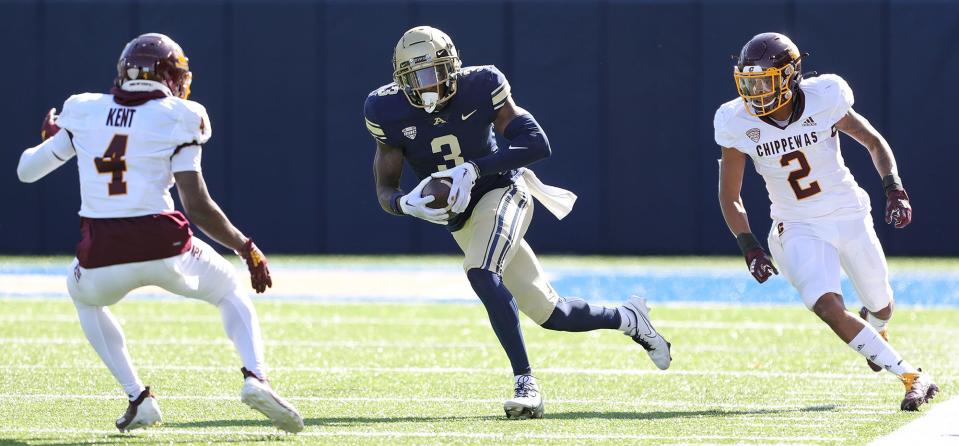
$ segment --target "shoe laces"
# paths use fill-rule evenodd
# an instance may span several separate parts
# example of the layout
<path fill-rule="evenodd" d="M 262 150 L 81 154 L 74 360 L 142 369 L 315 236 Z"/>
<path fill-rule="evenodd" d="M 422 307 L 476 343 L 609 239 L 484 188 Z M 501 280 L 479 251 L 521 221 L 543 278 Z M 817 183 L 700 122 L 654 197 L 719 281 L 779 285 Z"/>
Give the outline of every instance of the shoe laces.
<path fill-rule="evenodd" d="M 527 375 L 522 376 L 516 381 L 514 391 L 516 398 L 524 398 L 534 396 L 536 396 L 537 392 L 537 388 L 535 382 Z"/>

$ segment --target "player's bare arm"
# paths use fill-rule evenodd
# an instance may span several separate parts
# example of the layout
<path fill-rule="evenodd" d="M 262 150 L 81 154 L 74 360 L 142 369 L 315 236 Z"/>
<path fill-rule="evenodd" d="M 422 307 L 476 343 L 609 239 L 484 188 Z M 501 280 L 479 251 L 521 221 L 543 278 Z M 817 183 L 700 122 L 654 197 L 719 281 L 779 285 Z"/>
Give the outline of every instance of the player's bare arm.
<path fill-rule="evenodd" d="M 427 176 L 410 193 L 404 193 L 400 187 L 400 182 L 404 159 L 403 152 L 398 148 L 377 141 L 377 148 L 374 158 L 374 175 L 378 200 L 381 206 L 385 211 L 394 215 L 411 215 L 438 224 L 445 225 L 449 217 L 447 209 L 433 209 L 426 206 L 435 199 L 432 195 L 422 196 L 422 190 L 432 178 Z"/>
<path fill-rule="evenodd" d="M 888 143 L 884 138 L 871 124 L 865 117 L 850 109 L 846 115 L 836 123 L 836 128 L 853 138 L 867 149 L 880 176 L 884 177 L 891 174 L 898 174 L 896 163 L 892 150 Z"/>
<path fill-rule="evenodd" d="M 380 206 L 387 212 L 397 215 L 402 215 L 397 201 L 403 194 L 400 188 L 400 182 L 404 158 L 402 150 L 377 141 L 377 148 L 374 157 L 374 175 L 377 195 Z"/>
<path fill-rule="evenodd" d="M 763 283 L 773 274 L 778 274 L 778 270 L 774 266 L 760 243 L 751 231 L 749 225 L 746 211 L 740 195 L 746 159 L 746 155 L 732 148 L 723 147 L 720 168 L 719 199 L 722 212 L 728 227 L 735 237 L 744 257 L 750 272 L 759 283 Z"/>
<path fill-rule="evenodd" d="M 246 261 L 251 277 L 251 285 L 259 293 L 264 292 L 267 287 L 272 287 L 272 281 L 265 256 L 256 246 L 251 238 L 247 237 L 234 226 L 222 210 L 209 194 L 206 184 L 201 172 L 195 171 L 174 172 L 174 177 L 180 199 L 188 218 L 206 234 L 222 245 L 235 251 Z"/>
<path fill-rule="evenodd" d="M 882 178 L 883 184 L 887 197 L 887 202 L 885 216 L 886 223 L 892 224 L 897 228 L 903 228 L 911 222 L 912 210 L 909 198 L 898 175 L 898 170 L 892 150 L 885 138 L 873 127 L 867 119 L 851 108 L 848 113 L 836 123 L 836 128 L 853 138 L 868 150 L 877 171 Z"/>
<path fill-rule="evenodd" d="M 740 195 L 746 159 L 746 155 L 734 149 L 723 147 L 722 152 L 722 158 L 720 165 L 719 199 L 722 212 L 727 225 L 734 236 L 751 232 L 748 221 L 747 214 Z"/>

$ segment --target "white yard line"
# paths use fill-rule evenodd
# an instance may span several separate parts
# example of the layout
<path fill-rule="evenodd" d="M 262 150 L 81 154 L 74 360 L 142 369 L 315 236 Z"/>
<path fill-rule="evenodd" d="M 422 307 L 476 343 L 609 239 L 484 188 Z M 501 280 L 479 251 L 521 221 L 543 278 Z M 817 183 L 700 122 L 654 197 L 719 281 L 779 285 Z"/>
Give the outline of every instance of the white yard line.
<path fill-rule="evenodd" d="M 769 404 L 674 401 L 642 400 L 615 401 L 604 399 L 575 399 L 549 398 L 547 403 L 561 405 L 590 405 L 600 407 L 658 407 L 674 409 L 679 408 L 706 408 L 722 410 L 756 410 L 756 415 L 775 416 L 775 414 L 761 411 L 774 411 L 803 412 L 806 419 L 817 414 L 832 415 L 847 414 L 851 411 L 872 413 L 896 412 L 885 405 L 844 405 L 831 408 L 823 405 L 821 401 L 785 401 L 792 404 Z M 501 404 L 503 399 L 444 397 L 424 397 L 420 396 L 398 397 L 294 397 L 285 398 L 297 402 L 323 403 L 327 402 L 340 403 L 415 403 L 420 402 L 473 405 L 478 404 Z M 41 401 L 66 400 L 118 400 L 123 397 L 115 394 L 97 394 L 93 395 L 75 394 L 0 394 L 0 400 Z M 236 395 L 164 395 L 160 394 L 158 400 L 183 401 L 240 401 Z M 746 416 L 754 414 L 742 413 Z"/>
<path fill-rule="evenodd" d="M 872 379 L 872 375 L 861 373 L 793 372 L 785 372 L 750 370 L 674 370 L 666 371 L 647 369 L 596 369 L 574 368 L 539 368 L 535 372 L 545 374 L 607 376 L 643 376 L 650 375 L 667 377 L 672 376 L 707 376 L 804 379 L 837 379 L 860 380 Z M 361 374 L 389 373 L 394 374 L 442 374 L 505 375 L 509 373 L 509 369 L 489 368 L 446 367 L 337 367 L 296 366 L 270 368 L 274 372 L 290 373 L 295 372 Z M 138 366 L 139 369 L 189 371 L 234 372 L 233 368 L 220 366 L 180 365 L 166 364 L 147 364 Z M 81 364 L 40 365 L 36 364 L 0 364 L 0 369 L 23 369 L 27 370 L 62 369 L 99 369 L 104 367 L 100 364 Z"/>
<path fill-rule="evenodd" d="M 276 317 L 265 315 L 260 318 L 261 324 L 298 324 L 314 326 L 347 325 L 373 326 L 436 327 L 488 327 L 490 323 L 484 318 L 426 318 L 400 319 L 387 316 L 375 317 L 349 316 L 325 316 L 321 317 L 299 316 Z M 822 331 L 827 329 L 824 324 L 815 322 L 783 323 L 719 321 L 673 320 L 654 321 L 657 328 L 676 329 L 724 330 L 738 331 L 742 330 L 777 331 Z M 161 315 L 149 316 L 121 316 L 117 316 L 121 323 L 179 324 L 190 323 L 199 323 L 222 324 L 221 319 L 217 316 L 165 316 Z M 75 315 L 25 314 L 27 315 L 0 315 L 0 323 L 78 323 Z M 959 328 L 944 326 L 897 326 L 896 331 L 926 333 L 959 334 Z M 528 320 L 527 325 L 534 326 Z"/>
<path fill-rule="evenodd" d="M 927 413 L 887 435 L 871 442 L 868 446 L 898 446 L 907 444 L 928 446 L 937 445 L 955 445 L 959 443 L 959 397 L 955 397 L 947 401 L 934 405 Z"/>
<path fill-rule="evenodd" d="M 459 349 L 500 350 L 495 341 L 483 342 L 455 341 L 451 342 L 433 341 L 380 341 L 376 340 L 362 341 L 338 340 L 299 340 L 276 339 L 263 341 L 269 346 L 307 348 L 343 348 L 350 349 L 373 348 L 400 349 Z M 725 346 L 709 345 L 689 345 L 682 348 L 683 352 L 690 353 L 767 353 L 771 354 L 802 353 L 813 354 L 819 351 L 817 347 L 786 347 L 774 345 Z M 188 338 L 171 338 L 137 339 L 127 339 L 127 345 L 170 346 L 231 346 L 232 342 L 224 337 L 219 339 L 198 337 Z M 59 337 L 12 337 L 0 338 L 0 345 L 88 345 L 88 340 L 78 336 L 69 338 Z M 591 344 L 588 349 L 611 351 L 635 352 L 639 346 L 632 342 Z M 568 348 L 570 343 L 555 341 L 536 342 L 535 348 Z"/>
<path fill-rule="evenodd" d="M 667 441 L 698 440 L 705 441 L 712 440 L 727 441 L 731 440 L 769 442 L 844 441 L 845 437 L 809 436 L 785 437 L 753 436 L 700 435 L 674 436 L 650 435 L 601 434 L 525 433 L 514 434 L 494 433 L 424 431 L 362 431 L 348 430 L 312 431 L 308 430 L 295 435 L 299 437 L 350 437 L 373 438 L 448 438 L 506 440 L 531 440 L 535 439 L 550 440 L 658 440 Z M 203 436 L 249 436 L 260 437 L 286 436 L 276 431 L 233 430 L 176 429 L 162 427 L 130 434 L 131 438 L 138 437 L 162 437 L 172 435 Z M 118 434 L 115 430 L 81 429 L 9 428 L 0 428 L 0 433 L 53 434 L 79 434 L 112 435 Z"/>

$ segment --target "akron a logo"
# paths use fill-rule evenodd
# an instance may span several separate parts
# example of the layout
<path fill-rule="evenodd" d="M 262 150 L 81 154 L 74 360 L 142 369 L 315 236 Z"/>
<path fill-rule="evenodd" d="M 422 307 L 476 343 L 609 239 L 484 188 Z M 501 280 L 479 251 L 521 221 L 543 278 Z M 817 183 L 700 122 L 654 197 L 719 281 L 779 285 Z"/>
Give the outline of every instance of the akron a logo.
<path fill-rule="evenodd" d="M 411 140 L 415 139 L 415 138 L 417 134 L 417 130 L 415 126 L 410 126 L 403 129 L 402 132 L 407 138 Z"/>
<path fill-rule="evenodd" d="M 757 143 L 760 139 L 761 134 L 760 129 L 756 128 L 751 128 L 753 129 L 749 129 L 746 133 L 747 138 L 748 137 L 753 141 Z"/>

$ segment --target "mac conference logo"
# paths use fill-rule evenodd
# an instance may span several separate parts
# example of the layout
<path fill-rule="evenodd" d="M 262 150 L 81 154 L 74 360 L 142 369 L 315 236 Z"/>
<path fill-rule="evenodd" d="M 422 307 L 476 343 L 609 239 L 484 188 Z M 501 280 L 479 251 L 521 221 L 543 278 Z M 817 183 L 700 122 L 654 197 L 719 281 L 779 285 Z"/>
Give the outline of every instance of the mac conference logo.
<path fill-rule="evenodd" d="M 756 128 L 751 128 L 753 129 L 749 129 L 746 133 L 746 136 L 750 138 L 753 141 L 757 143 L 760 139 L 760 135 L 761 135 L 760 129 Z"/>
<path fill-rule="evenodd" d="M 403 129 L 402 132 L 407 138 L 411 140 L 415 139 L 417 132 L 417 130 L 415 126 L 410 126 Z"/>

